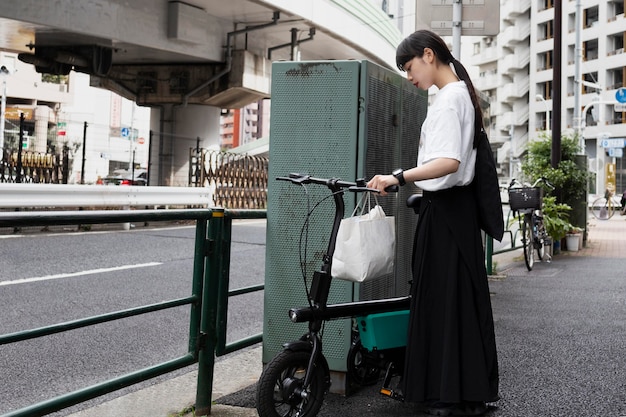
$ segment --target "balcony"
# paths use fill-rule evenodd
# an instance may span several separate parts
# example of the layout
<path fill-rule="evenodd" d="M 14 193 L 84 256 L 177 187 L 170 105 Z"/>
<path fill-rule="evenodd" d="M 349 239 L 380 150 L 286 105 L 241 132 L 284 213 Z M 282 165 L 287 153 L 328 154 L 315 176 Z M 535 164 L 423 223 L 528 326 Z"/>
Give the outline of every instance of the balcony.
<path fill-rule="evenodd" d="M 518 0 L 516 1 L 509 1 L 501 2 L 500 9 L 500 14 L 502 19 L 514 18 L 525 13 L 530 9 L 531 5 L 531 0 Z"/>
<path fill-rule="evenodd" d="M 530 60 L 530 50 L 527 48 L 516 48 L 515 52 L 504 57 L 500 61 L 499 66 L 499 70 L 504 73 L 507 73 L 513 70 L 518 70 L 526 68 L 529 64 Z"/>
<path fill-rule="evenodd" d="M 530 22 L 526 21 L 518 20 L 515 26 L 508 27 L 500 34 L 499 41 L 501 45 L 506 46 L 511 45 L 515 45 L 519 43 L 524 41 L 530 37 Z"/>
<path fill-rule="evenodd" d="M 498 51 L 496 47 L 485 47 L 487 48 L 482 48 L 480 53 L 472 56 L 471 61 L 472 65 L 478 66 L 483 65 L 487 63 L 494 62 L 498 60 Z"/>
<path fill-rule="evenodd" d="M 502 98 L 507 101 L 513 100 L 524 97 L 529 91 L 529 76 L 523 76 L 525 77 L 520 77 L 512 82 L 504 85 L 498 92 L 498 96 Z"/>
<path fill-rule="evenodd" d="M 499 78 L 497 72 L 492 71 L 488 71 L 483 74 L 482 72 L 479 77 L 475 79 L 475 84 L 477 89 L 484 91 L 491 90 L 497 88 L 499 84 Z"/>

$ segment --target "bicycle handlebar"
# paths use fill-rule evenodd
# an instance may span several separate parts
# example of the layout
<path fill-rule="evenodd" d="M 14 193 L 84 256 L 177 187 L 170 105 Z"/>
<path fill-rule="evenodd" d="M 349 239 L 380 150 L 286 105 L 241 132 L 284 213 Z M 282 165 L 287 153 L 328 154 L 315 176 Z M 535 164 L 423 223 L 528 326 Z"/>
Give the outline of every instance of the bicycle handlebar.
<path fill-rule="evenodd" d="M 542 182 L 552 189 L 556 188 L 544 177 L 541 177 L 535 181 L 531 187 L 535 187 L 540 183 Z M 517 179 L 513 178 L 510 183 L 508 188 L 511 189 L 516 183 L 522 186 L 524 186 L 524 184 L 520 183 Z"/>
<path fill-rule="evenodd" d="M 346 188 L 352 192 L 372 192 L 379 193 L 379 190 L 367 187 L 364 179 L 360 178 L 353 182 L 343 181 L 337 178 L 325 179 L 312 177 L 308 174 L 290 173 L 288 177 L 277 177 L 276 180 L 285 181 L 289 181 L 295 184 L 316 184 L 325 185 L 332 188 L 339 188 L 337 189 Z M 390 192 L 397 192 L 400 188 L 396 185 L 385 188 L 385 191 Z"/>

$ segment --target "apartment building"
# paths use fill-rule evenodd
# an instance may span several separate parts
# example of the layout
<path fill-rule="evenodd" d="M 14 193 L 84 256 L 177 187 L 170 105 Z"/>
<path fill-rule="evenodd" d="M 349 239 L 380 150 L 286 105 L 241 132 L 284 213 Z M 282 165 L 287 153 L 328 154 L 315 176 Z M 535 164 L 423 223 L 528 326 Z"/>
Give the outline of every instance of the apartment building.
<path fill-rule="evenodd" d="M 589 159 L 589 170 L 597 174 L 596 190 L 590 190 L 592 194 L 603 192 L 605 186 L 613 186 L 620 194 L 626 186 L 626 167 L 623 163 L 622 150 L 602 147 L 606 139 L 626 137 L 626 113 L 618 106 L 614 106 L 617 91 L 626 84 L 626 56 L 623 51 L 626 38 L 626 20 L 624 16 L 625 0 L 562 0 L 562 77 L 560 81 L 562 106 L 560 120 L 563 134 L 570 135 L 580 132 L 584 138 L 584 151 Z M 519 176 L 520 159 L 524 157 L 527 142 L 551 133 L 552 105 L 555 81 L 553 77 L 554 59 L 554 0 L 501 0 L 501 29 L 498 36 L 481 38 L 475 43 L 472 63 L 480 69 L 475 86 L 492 99 L 489 123 L 492 139 L 498 146 L 497 157 L 502 177 Z M 580 118 L 576 118 L 574 109 L 577 89 L 579 88 Z M 575 64 L 579 55 L 581 82 L 575 82 Z M 576 51 L 577 30 L 581 40 L 581 49 Z M 576 24 L 576 8 L 580 11 L 580 28 Z"/>

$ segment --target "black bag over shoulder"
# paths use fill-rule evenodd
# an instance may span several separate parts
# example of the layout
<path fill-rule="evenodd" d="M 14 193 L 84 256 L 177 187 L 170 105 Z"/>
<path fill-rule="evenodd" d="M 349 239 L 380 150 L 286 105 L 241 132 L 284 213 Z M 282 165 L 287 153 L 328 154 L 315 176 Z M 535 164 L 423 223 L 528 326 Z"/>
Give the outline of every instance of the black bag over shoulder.
<path fill-rule="evenodd" d="M 504 224 L 501 199 L 495 161 L 487 135 L 485 131 L 481 130 L 478 137 L 475 175 L 473 182 L 476 194 L 476 199 L 478 207 L 479 225 L 481 229 L 498 241 L 502 240 L 504 232 Z"/>

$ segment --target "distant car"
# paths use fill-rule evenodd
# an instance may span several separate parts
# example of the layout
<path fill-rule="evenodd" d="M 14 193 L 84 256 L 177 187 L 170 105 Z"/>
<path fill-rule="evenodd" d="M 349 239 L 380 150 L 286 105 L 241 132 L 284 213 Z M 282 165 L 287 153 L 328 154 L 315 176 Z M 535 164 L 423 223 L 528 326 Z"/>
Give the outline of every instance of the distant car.
<path fill-rule="evenodd" d="M 104 185 L 117 185 L 128 186 L 132 185 L 137 186 L 143 186 L 147 185 L 147 171 L 143 169 L 138 169 L 134 170 L 134 179 L 132 179 L 132 173 L 128 170 L 123 169 L 115 170 L 113 174 L 106 177 L 103 180 Z"/>

